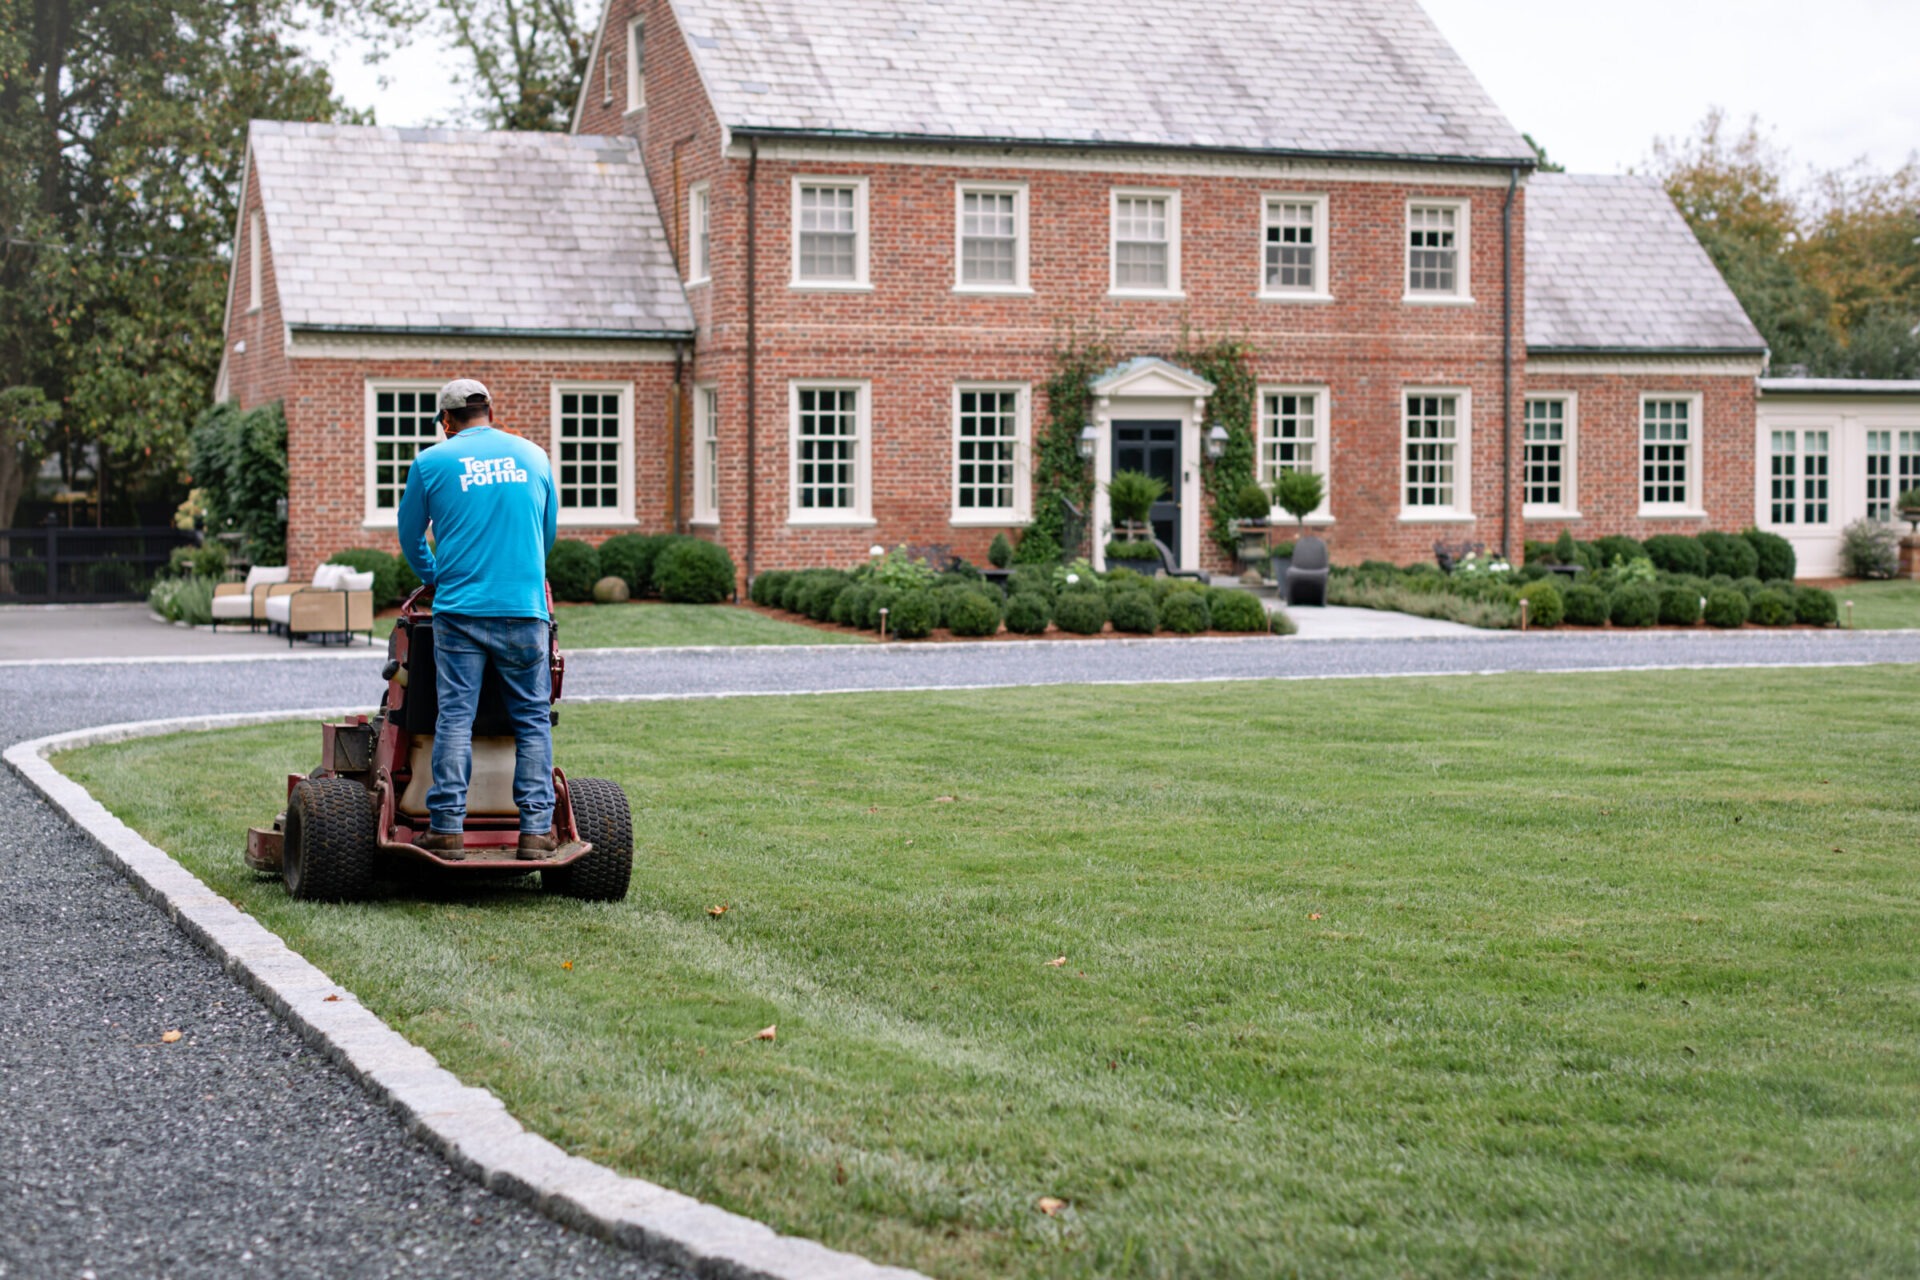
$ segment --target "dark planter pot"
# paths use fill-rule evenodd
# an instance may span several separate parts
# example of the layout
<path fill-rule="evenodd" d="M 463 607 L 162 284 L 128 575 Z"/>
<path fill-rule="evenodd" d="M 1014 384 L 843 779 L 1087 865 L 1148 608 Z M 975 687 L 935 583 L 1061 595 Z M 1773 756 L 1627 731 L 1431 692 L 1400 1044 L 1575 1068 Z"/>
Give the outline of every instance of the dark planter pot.
<path fill-rule="evenodd" d="M 1291 555 L 1273 555 L 1271 559 L 1271 577 L 1284 591 L 1286 575 L 1291 565 Z"/>
<path fill-rule="evenodd" d="M 1159 572 L 1161 565 L 1158 560 L 1125 560 L 1109 558 L 1107 562 L 1108 570 L 1124 568 L 1150 578 Z"/>

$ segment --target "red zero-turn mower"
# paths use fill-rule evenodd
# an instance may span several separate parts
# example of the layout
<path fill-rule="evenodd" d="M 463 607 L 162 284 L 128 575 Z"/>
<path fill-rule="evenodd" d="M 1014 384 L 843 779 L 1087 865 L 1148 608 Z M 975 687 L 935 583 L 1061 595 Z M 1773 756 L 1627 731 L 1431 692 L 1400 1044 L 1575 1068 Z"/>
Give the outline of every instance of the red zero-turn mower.
<path fill-rule="evenodd" d="M 287 807 L 270 829 L 250 828 L 245 861 L 257 872 L 281 872 L 290 895 L 298 899 L 343 901 L 369 898 L 379 876 L 408 870 L 452 876 L 516 876 L 539 871 L 543 890 L 578 899 L 618 901 L 627 894 L 632 862 L 632 830 L 628 798 L 616 782 L 592 778 L 571 779 L 553 769 L 555 853 L 538 861 L 517 859 L 518 811 L 512 795 L 516 751 L 499 677 L 489 664 L 480 693 L 473 737 L 463 860 L 449 860 L 412 843 L 430 828 L 426 805 L 437 705 L 430 592 L 423 588 L 406 598 L 390 639 L 384 700 L 374 714 L 321 725 L 321 765 L 306 775 L 288 775 Z M 555 625 L 549 628 L 552 702 L 561 698 L 564 667 Z"/>

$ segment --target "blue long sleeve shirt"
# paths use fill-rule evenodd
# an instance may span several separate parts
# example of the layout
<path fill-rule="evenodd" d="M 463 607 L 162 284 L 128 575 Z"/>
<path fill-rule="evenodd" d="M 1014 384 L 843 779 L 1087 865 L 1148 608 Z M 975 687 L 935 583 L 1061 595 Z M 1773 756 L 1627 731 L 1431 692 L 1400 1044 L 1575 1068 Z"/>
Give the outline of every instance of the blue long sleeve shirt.
<path fill-rule="evenodd" d="M 403 553 L 424 584 L 434 587 L 434 610 L 450 614 L 494 618 L 548 618 L 545 595 L 546 561 L 557 537 L 557 499 L 547 453 L 525 439 L 489 426 L 474 425 L 423 451 L 413 460 L 398 513 L 398 537 Z M 431 524 L 436 546 L 429 548 L 425 535 Z"/>

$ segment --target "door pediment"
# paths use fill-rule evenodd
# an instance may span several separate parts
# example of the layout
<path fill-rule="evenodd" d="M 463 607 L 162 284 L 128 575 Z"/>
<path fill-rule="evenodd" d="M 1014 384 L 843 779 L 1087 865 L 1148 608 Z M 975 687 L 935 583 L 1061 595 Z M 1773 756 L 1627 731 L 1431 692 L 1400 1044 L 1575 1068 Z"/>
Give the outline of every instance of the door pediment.
<path fill-rule="evenodd" d="M 1093 379 L 1089 387 L 1095 396 L 1106 399 L 1131 398 L 1188 399 L 1211 396 L 1215 389 L 1214 384 L 1179 366 L 1160 358 L 1143 356 L 1125 362 Z"/>

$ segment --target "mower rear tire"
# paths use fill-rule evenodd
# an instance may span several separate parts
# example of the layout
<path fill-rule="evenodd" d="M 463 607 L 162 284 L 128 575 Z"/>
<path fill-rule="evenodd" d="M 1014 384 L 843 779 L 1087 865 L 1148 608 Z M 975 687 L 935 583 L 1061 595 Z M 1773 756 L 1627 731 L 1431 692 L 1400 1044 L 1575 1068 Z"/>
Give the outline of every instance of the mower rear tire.
<path fill-rule="evenodd" d="M 371 794 L 359 783 L 347 778 L 309 778 L 297 784 L 289 800 L 285 822 L 282 863 L 283 878 L 291 897 L 304 901 L 356 901 L 371 898 L 375 883 L 376 817 Z"/>
<path fill-rule="evenodd" d="M 628 892 L 632 863 L 632 824 L 628 797 L 618 784 L 602 778 L 569 779 L 568 788 L 579 837 L 591 843 L 591 851 L 566 866 L 541 872 L 542 887 L 546 892 L 589 901 L 620 901 Z"/>

